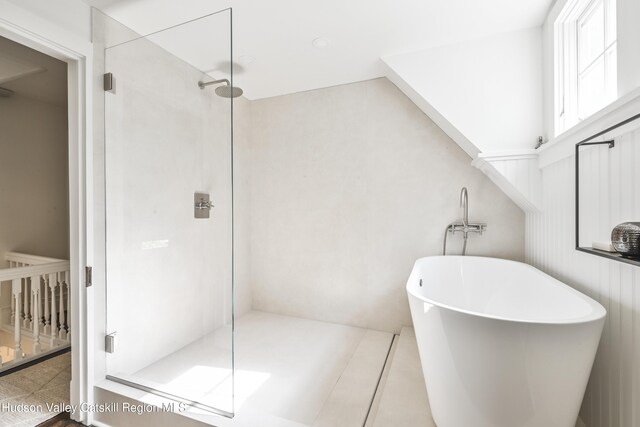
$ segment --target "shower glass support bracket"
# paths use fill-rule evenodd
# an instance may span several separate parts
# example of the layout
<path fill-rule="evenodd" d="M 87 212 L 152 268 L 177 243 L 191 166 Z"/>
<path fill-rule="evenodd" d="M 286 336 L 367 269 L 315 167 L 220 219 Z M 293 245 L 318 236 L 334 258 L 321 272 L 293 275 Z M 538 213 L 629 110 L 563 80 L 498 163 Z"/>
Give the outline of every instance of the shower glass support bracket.
<path fill-rule="evenodd" d="M 588 247 L 580 246 L 580 199 L 579 158 L 580 148 L 585 146 L 602 145 L 607 145 L 609 149 L 615 148 L 615 140 L 611 139 L 600 141 L 591 141 L 594 139 L 604 135 L 635 120 L 640 119 L 640 113 L 621 122 L 595 134 L 579 142 L 575 146 L 575 249 L 578 251 L 637 266 L 640 266 L 640 259 L 635 259 L 624 257 L 618 253 L 612 253 L 595 249 Z"/>
<path fill-rule="evenodd" d="M 103 76 L 103 89 L 106 93 L 107 92 L 115 93 L 115 78 L 113 74 L 109 72 L 110 73 L 105 73 Z"/>

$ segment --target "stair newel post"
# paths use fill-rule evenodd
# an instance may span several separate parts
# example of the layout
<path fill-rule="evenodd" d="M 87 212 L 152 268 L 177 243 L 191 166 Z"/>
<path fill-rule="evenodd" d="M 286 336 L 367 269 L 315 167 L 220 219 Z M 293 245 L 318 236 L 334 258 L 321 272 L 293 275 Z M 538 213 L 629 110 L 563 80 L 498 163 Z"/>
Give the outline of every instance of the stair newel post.
<path fill-rule="evenodd" d="M 33 306 L 33 333 L 34 339 L 33 354 L 41 353 L 40 333 L 40 277 L 39 275 L 37 276 L 31 276 L 31 283 L 32 299 L 35 303 Z"/>
<path fill-rule="evenodd" d="M 14 328 L 14 350 L 15 348 L 14 360 L 22 360 L 21 335 L 21 327 L 22 325 L 20 311 L 20 301 L 22 290 L 22 279 L 13 279 L 12 282 L 12 296 L 16 303 L 15 317 Z"/>

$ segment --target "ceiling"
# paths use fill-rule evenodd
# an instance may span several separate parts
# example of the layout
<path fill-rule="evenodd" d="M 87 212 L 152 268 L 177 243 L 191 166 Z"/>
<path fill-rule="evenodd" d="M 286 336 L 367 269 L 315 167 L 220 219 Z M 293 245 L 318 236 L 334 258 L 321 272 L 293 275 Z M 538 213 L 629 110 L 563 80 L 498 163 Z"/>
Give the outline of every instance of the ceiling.
<path fill-rule="evenodd" d="M 11 90 L 17 95 L 23 96 L 63 107 L 67 105 L 67 64 L 59 60 L 0 36 L 0 87 Z"/>
<path fill-rule="evenodd" d="M 241 66 L 235 68 L 234 82 L 245 90 L 245 96 L 251 100 L 376 78 L 384 75 L 380 57 L 450 44 L 482 37 L 541 25 L 552 1 L 548 0 L 366 0 L 266 0 L 83 0 L 141 34 L 149 34 L 229 7 L 233 7 L 234 60 Z M 213 16 L 207 24 L 200 25 L 201 29 L 175 30 L 156 36 L 155 42 L 203 71 L 214 70 L 211 75 L 218 78 L 225 72 L 215 69 L 223 52 L 228 53 L 228 21 Z M 326 47 L 318 49 L 311 41 L 323 37 Z M 221 26 L 213 31 L 210 24 L 217 19 Z"/>

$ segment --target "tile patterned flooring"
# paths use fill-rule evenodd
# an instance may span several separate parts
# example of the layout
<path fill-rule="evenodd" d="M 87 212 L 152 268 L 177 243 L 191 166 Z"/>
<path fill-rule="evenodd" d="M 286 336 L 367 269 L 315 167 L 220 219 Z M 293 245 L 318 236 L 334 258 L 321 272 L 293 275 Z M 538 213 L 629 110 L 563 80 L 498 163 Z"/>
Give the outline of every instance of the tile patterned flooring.
<path fill-rule="evenodd" d="M 60 355 L 13 373 L 0 377 L 0 426 L 25 427 L 34 427 L 57 415 L 59 411 L 50 411 L 46 404 L 69 404 L 71 372 L 71 353 L 67 352 Z M 27 405 L 32 405 L 35 410 L 21 411 L 5 411 L 4 404 L 16 405 L 21 403 Z"/>
<path fill-rule="evenodd" d="M 236 321 L 235 395 L 236 425 L 254 425 L 259 422 L 264 426 L 270 418 L 273 425 L 286 426 L 338 427 L 355 425 L 363 424 L 392 340 L 393 334 L 348 326 L 257 311 L 252 311 Z M 220 351 L 220 343 L 226 340 L 213 333 L 177 351 L 128 377 L 122 377 L 215 407 L 227 408 L 225 400 L 230 394 L 225 382 L 211 389 L 210 384 L 218 384 L 213 378 L 230 370 L 227 359 L 230 352 Z M 204 382 L 208 375 L 212 379 Z"/>
<path fill-rule="evenodd" d="M 381 394 L 379 406 L 370 415 L 367 426 L 379 427 L 393 425 L 397 427 L 436 426 L 431 419 L 426 391 L 423 380 L 414 332 L 412 328 L 403 328 L 396 350 L 388 362 L 390 366 L 388 376 L 377 392 Z M 58 419 L 47 421 L 57 414 L 46 410 L 45 402 L 68 403 L 70 374 L 70 352 L 69 352 L 17 372 L 0 377 L 0 413 L 3 403 L 8 402 L 43 406 L 44 411 L 4 413 L 0 417 L 0 426 L 31 427 L 70 427 L 83 425 L 68 419 Z M 260 323 L 278 322 L 279 329 L 283 329 L 286 322 L 280 317 L 255 313 Z M 355 422 L 337 422 L 321 423 L 317 419 L 315 423 L 307 421 L 305 425 L 337 425 L 341 426 L 362 424 L 362 420 Z M 347 420 L 349 412 L 342 408 L 339 412 Z M 269 394 L 277 394 L 278 388 L 268 390 Z M 285 363 L 287 371 L 291 370 L 291 364 Z M 284 328 L 287 334 L 293 333 L 290 329 Z M 363 338 L 357 335 L 356 343 Z M 267 347 L 273 351 L 273 343 Z M 298 342 L 303 337 L 296 337 Z M 295 318 L 294 323 L 301 322 Z M 328 412 L 335 412 L 335 408 Z"/>
<path fill-rule="evenodd" d="M 378 391 L 381 395 L 379 404 L 373 422 L 366 424 L 375 427 L 385 427 L 389 426 L 400 427 L 437 427 L 431 416 L 430 407 L 422 371 L 414 329 L 410 327 L 403 327 L 391 363 L 389 373 L 384 385 Z"/>

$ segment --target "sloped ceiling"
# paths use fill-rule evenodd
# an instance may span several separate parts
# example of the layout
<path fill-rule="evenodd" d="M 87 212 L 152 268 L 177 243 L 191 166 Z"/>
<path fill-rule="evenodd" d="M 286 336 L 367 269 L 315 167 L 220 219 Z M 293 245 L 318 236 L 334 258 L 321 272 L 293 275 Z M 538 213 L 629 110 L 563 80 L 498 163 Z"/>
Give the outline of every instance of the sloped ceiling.
<path fill-rule="evenodd" d="M 245 0 L 83 0 L 141 34 L 149 34 L 229 7 L 233 7 L 234 60 L 240 66 L 235 69 L 235 84 L 244 88 L 246 98 L 256 99 L 354 82 L 384 76 L 386 71 L 379 58 L 396 54 L 430 48 L 541 25 L 552 0 L 414 0 L 403 2 L 391 0 L 275 0 L 267 1 Z M 209 67 L 208 63 L 221 63 L 214 53 L 228 48 L 228 31 L 221 19 L 218 34 L 206 25 L 186 31 L 176 31 L 157 36 L 155 41 L 193 65 L 199 67 Z M 327 39 L 327 46 L 318 50 L 311 41 L 320 37 Z M 219 76 L 224 70 L 213 71 L 212 75 Z"/>

